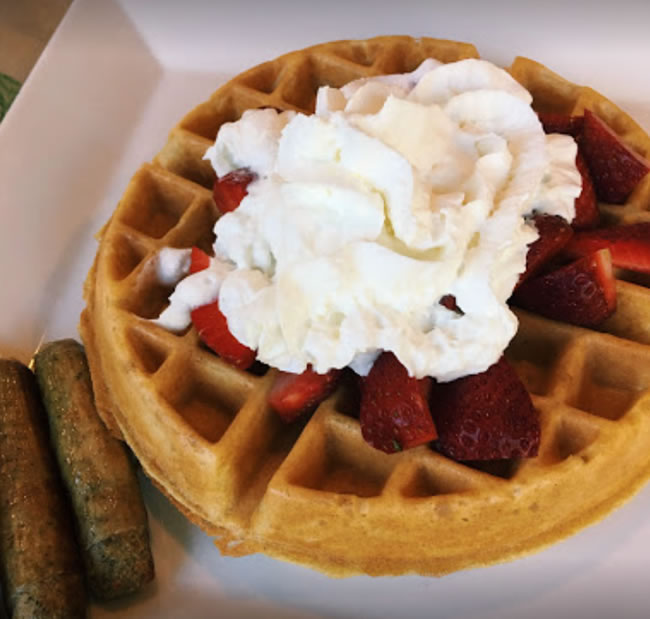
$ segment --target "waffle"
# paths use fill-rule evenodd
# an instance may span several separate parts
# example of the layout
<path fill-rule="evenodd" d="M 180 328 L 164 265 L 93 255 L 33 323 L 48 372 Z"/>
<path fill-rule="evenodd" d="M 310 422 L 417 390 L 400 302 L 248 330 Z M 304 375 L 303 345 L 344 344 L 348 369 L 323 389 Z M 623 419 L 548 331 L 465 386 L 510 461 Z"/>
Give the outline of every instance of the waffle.
<path fill-rule="evenodd" d="M 369 40 L 327 43 L 286 55 L 237 76 L 191 112 L 172 131 L 162 151 L 135 174 L 109 223 L 100 232 L 99 250 L 85 285 L 86 307 L 79 326 L 88 351 L 100 412 L 109 427 L 128 442 L 150 477 L 181 510 L 211 536 L 223 554 L 237 556 L 258 552 L 307 565 L 338 577 L 354 574 L 391 575 L 413 572 L 432 575 L 509 560 L 548 545 L 597 520 L 636 492 L 650 475 L 650 282 L 634 281 L 629 273 L 618 273 L 618 311 L 597 331 L 565 325 L 519 310 L 520 327 L 506 354 L 526 385 L 541 416 L 542 436 L 538 457 L 480 464 L 455 462 L 424 446 L 389 456 L 370 447 L 361 437 L 355 391 L 345 383 L 306 420 L 287 426 L 267 407 L 266 398 L 276 370 L 259 373 L 236 370 L 202 346 L 193 327 L 176 335 L 150 322 L 165 308 L 171 289 L 160 284 L 155 277 L 155 255 L 163 246 L 211 248 L 212 226 L 218 215 L 210 192 L 215 173 L 202 158 L 222 123 L 237 119 L 245 109 L 266 106 L 312 112 L 318 86 L 338 86 L 360 77 L 413 70 L 427 56 L 447 62 L 478 55 L 474 46 L 441 40 L 382 37 Z M 509 71 L 532 93 L 537 110 L 579 113 L 589 107 L 644 156 L 650 156 L 650 139 L 625 113 L 593 90 L 571 84 L 536 62 L 517 57 Z M 613 222 L 650 221 L 650 178 L 645 178 L 624 206 L 600 205 L 606 220 Z"/>

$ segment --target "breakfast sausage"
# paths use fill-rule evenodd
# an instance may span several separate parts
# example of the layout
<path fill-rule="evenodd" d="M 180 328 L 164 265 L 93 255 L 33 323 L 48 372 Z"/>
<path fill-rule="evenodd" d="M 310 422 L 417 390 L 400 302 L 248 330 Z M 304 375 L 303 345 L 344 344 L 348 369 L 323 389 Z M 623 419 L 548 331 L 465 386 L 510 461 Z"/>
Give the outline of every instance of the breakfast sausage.
<path fill-rule="evenodd" d="M 34 358 L 35 371 L 49 420 L 51 440 L 58 460 L 64 485 L 69 492 L 77 524 L 78 536 L 90 590 L 95 597 L 103 600 L 112 599 L 138 590 L 155 576 L 150 546 L 147 517 L 134 467 L 124 445 L 112 436 L 103 424 L 95 407 L 88 365 L 83 348 L 78 342 L 70 339 L 49 343 Z"/>
<path fill-rule="evenodd" d="M 5 602 L 13 619 L 26 618 L 82 618 L 86 616 L 86 600 L 82 567 L 74 537 L 73 522 L 47 438 L 47 422 L 38 394 L 38 389 L 32 371 L 17 361 L 0 359 L 0 535 L 1 577 Z"/>

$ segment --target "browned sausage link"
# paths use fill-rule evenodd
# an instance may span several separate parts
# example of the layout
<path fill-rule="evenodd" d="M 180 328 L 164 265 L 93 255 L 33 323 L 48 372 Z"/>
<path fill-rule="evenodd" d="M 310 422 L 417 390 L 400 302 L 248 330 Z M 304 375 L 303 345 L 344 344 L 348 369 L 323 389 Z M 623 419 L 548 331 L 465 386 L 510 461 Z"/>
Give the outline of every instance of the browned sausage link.
<path fill-rule="evenodd" d="M 135 591 L 154 578 L 153 561 L 150 550 L 147 517 L 135 472 L 124 445 L 110 435 L 99 417 L 95 407 L 90 377 L 84 350 L 78 342 L 69 339 L 48 344 L 35 356 L 35 371 L 48 415 L 52 440 L 64 483 L 70 495 L 76 520 L 81 549 L 92 594 L 101 599 L 112 599 Z"/>
<path fill-rule="evenodd" d="M 0 359 L 0 548 L 2 568 L 1 574 L 5 600 L 12 618 L 82 618 L 86 616 L 86 601 L 81 564 L 74 537 L 72 519 L 47 438 L 47 421 L 38 397 L 37 385 L 32 372 L 17 361 Z"/>

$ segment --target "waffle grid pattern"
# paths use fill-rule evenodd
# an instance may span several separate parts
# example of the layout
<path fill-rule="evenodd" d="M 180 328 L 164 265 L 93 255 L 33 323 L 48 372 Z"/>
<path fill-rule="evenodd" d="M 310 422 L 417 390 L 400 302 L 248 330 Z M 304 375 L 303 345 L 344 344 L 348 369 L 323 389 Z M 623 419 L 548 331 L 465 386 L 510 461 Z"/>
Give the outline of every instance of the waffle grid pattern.
<path fill-rule="evenodd" d="M 597 332 L 557 323 L 520 311 L 520 328 L 507 353 L 531 393 L 542 420 L 542 441 L 538 458 L 479 465 L 455 462 L 425 447 L 390 456 L 369 447 L 361 438 L 353 389 L 345 384 L 306 421 L 287 427 L 266 406 L 266 394 L 276 372 L 257 375 L 232 368 L 202 347 L 193 328 L 176 336 L 149 322 L 164 308 L 170 290 L 156 282 L 155 255 L 163 247 L 212 246 L 211 229 L 218 215 L 211 196 L 213 173 L 202 157 L 223 122 L 237 119 L 245 109 L 263 106 L 310 111 L 318 85 L 339 85 L 367 75 L 413 70 L 426 56 L 448 61 L 477 55 L 472 46 L 428 39 L 382 37 L 363 42 L 337 42 L 290 54 L 240 74 L 182 120 L 157 158 L 137 171 L 111 221 L 103 230 L 98 254 L 86 284 L 87 307 L 80 328 L 88 350 L 100 411 L 110 427 L 128 441 L 150 476 L 189 517 L 214 536 L 223 554 L 241 555 L 259 551 L 310 565 L 334 575 L 419 573 L 437 574 L 508 559 L 548 544 L 599 518 L 639 488 L 650 474 L 650 386 L 650 289 L 628 281 L 618 281 L 619 312 Z M 650 157 L 650 140 L 627 116 L 596 92 L 572 85 L 531 60 L 517 59 L 510 71 L 532 92 L 538 109 L 579 112 L 587 106 L 597 112 L 632 145 Z M 610 221 L 650 220 L 650 178 L 644 180 L 626 205 L 601 207 Z"/>

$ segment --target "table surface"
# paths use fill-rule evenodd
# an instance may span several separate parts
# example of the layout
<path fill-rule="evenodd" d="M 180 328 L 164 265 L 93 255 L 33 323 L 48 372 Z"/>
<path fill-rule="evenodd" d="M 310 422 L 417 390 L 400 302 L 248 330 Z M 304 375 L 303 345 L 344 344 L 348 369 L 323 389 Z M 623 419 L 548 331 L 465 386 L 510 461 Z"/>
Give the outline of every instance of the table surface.
<path fill-rule="evenodd" d="M 21 0 L 15 1 L 0 2 L 0 72 L 8 75 L 21 82 L 25 81 L 73 0 Z"/>

